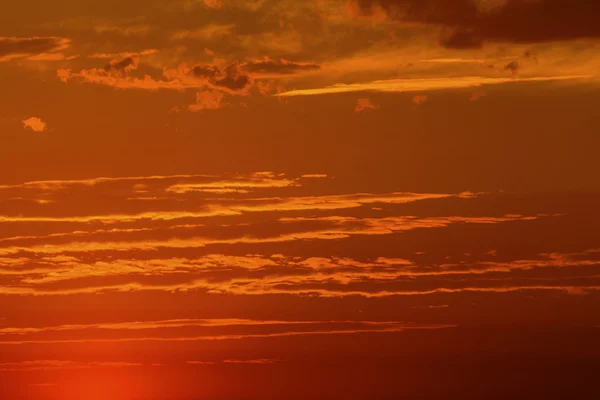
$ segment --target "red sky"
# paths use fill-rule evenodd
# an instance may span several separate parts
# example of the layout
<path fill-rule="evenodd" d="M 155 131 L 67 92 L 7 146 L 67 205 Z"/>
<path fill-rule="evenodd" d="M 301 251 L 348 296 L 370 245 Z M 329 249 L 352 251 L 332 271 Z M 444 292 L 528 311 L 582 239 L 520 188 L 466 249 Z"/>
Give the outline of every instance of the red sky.
<path fill-rule="evenodd" d="M 598 54 L 600 48 L 599 5 L 589 0 L 137 0 L 128 1 L 10 0 L 0 15 L 0 398 L 8 400 L 307 399 L 501 399 L 596 398 L 600 323 L 600 192 Z"/>

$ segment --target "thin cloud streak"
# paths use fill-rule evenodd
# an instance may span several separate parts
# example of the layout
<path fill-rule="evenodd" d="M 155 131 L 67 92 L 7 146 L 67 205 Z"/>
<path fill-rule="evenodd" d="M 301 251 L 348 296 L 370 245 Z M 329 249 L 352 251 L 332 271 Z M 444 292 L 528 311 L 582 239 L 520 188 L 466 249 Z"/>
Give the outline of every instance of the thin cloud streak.
<path fill-rule="evenodd" d="M 145 364 L 126 362 L 84 362 L 57 360 L 37 360 L 33 361 L 28 361 L 4 363 L 0 363 L 0 371 L 5 372 L 32 371 L 44 371 L 65 370 L 80 369 L 103 368 L 114 368 L 137 367 L 143 366 Z"/>
<path fill-rule="evenodd" d="M 364 333 L 398 333 L 413 330 L 440 330 L 454 328 L 458 326 L 454 324 L 433 324 L 429 325 L 405 324 L 400 323 L 391 327 L 367 329 L 331 330 L 298 331 L 256 334 L 231 334 L 184 337 L 144 337 L 109 339 L 77 339 L 55 340 L 31 340 L 9 341 L 0 341 L 0 345 L 52 344 L 85 343 L 105 343 L 150 342 L 177 342 L 210 341 L 241 340 L 248 339 L 290 337 L 304 336 L 345 335 L 359 334 Z"/>
<path fill-rule="evenodd" d="M 306 325 L 329 324 L 335 325 L 346 324 L 355 324 L 373 326 L 386 326 L 399 324 L 399 321 L 353 321 L 349 320 L 345 321 L 333 321 L 329 320 L 319 321 L 297 321 L 237 319 L 232 318 L 228 319 L 187 319 L 152 321 L 148 321 L 144 322 L 140 321 L 113 323 L 107 323 L 63 325 L 35 328 L 22 328 L 16 327 L 0 328 L 0 335 L 18 335 L 34 333 L 57 331 L 72 331 L 93 329 L 116 330 L 146 330 L 160 328 L 201 327 L 248 327 L 285 325 L 289 326 L 300 325 Z"/>
<path fill-rule="evenodd" d="M 0 223 L 5 222 L 76 222 L 85 223 L 97 221 L 111 224 L 119 222 L 132 222 L 141 220 L 166 221 L 188 218 L 198 218 L 220 216 L 230 216 L 239 215 L 245 212 L 261 212 L 317 210 L 328 210 L 356 208 L 366 204 L 380 203 L 395 204 L 404 204 L 423 200 L 448 198 L 463 196 L 459 194 L 419 194 L 398 192 L 380 195 L 363 193 L 344 195 L 315 196 L 262 199 L 245 199 L 239 204 L 227 205 L 219 202 L 207 203 L 207 210 L 198 212 L 188 211 L 167 211 L 145 212 L 137 214 L 118 214 L 53 217 L 49 216 L 0 216 Z M 199 189 L 206 189 L 211 187 L 204 186 Z"/>
<path fill-rule="evenodd" d="M 450 78 L 403 79 L 383 80 L 364 83 L 348 84 L 337 84 L 330 86 L 319 88 L 294 90 L 280 93 L 273 96 L 281 97 L 306 96 L 341 93 L 364 92 L 384 92 L 395 93 L 452 89 L 474 88 L 483 86 L 513 83 L 550 82 L 559 81 L 567 81 L 582 80 L 593 78 L 595 75 L 567 75 L 565 76 L 535 77 L 527 78 L 495 78 L 474 76 L 472 77 Z"/>
<path fill-rule="evenodd" d="M 399 218 L 367 219 L 363 221 L 354 219 L 342 219 L 338 227 L 328 227 L 317 230 L 309 230 L 261 238 L 242 236 L 226 239 L 220 239 L 207 236 L 196 236 L 185 239 L 177 238 L 162 240 L 126 241 L 108 241 L 104 242 L 94 241 L 85 242 L 85 241 L 70 242 L 66 244 L 41 244 L 26 246 L 16 246 L 0 248 L 0 255 L 10 255 L 25 252 L 34 252 L 39 254 L 82 253 L 118 249 L 119 251 L 138 250 L 152 251 L 162 248 L 179 249 L 204 247 L 212 244 L 269 243 L 277 243 L 304 240 L 332 240 L 348 238 L 352 235 L 386 235 L 396 232 L 422 228 L 439 228 L 458 223 L 494 224 L 504 222 L 536 219 L 536 217 L 524 217 L 508 218 L 477 218 L 459 217 L 433 218 L 418 220 Z M 352 224 L 364 222 L 356 227 L 344 226 L 345 221 Z M 189 217 L 196 214 L 187 214 L 177 213 L 173 215 L 185 215 Z M 212 215 L 238 215 L 236 214 L 216 213 Z M 283 219 L 282 222 L 294 222 L 294 219 Z M 320 209 L 308 207 L 301 210 Z M 260 211 L 270 211 L 263 207 Z M 346 208 L 342 206 L 337 208 Z"/>

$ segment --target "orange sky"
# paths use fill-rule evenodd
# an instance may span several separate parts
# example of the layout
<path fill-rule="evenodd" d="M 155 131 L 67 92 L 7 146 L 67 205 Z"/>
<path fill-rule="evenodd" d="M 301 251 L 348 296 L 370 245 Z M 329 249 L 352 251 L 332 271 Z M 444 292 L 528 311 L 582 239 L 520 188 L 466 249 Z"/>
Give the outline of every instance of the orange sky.
<path fill-rule="evenodd" d="M 2 400 L 308 399 L 596 398 L 600 324 L 600 174 L 599 4 L 589 0 L 42 0 L 8 1 L 0 15 L 0 394 Z"/>

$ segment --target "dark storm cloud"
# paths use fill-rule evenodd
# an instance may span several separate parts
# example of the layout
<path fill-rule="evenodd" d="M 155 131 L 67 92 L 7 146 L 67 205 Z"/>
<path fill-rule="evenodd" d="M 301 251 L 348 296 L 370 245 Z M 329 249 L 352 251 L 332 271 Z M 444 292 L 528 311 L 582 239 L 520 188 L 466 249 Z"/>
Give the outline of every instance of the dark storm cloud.
<path fill-rule="evenodd" d="M 438 25 L 451 29 L 451 33 L 441 39 L 442 44 L 448 47 L 456 48 L 479 47 L 484 40 L 526 43 L 600 37 L 600 26 L 597 22 L 597 17 L 600 13 L 600 2 L 587 0 L 356 0 L 355 10 L 362 16 L 374 15 L 377 9 L 382 10 L 392 19 Z"/>

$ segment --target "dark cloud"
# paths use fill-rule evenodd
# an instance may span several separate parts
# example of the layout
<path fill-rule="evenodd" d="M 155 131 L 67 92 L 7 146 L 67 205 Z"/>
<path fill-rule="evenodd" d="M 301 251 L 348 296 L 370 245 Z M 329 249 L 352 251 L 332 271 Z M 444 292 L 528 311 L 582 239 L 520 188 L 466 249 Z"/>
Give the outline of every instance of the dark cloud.
<path fill-rule="evenodd" d="M 255 78 L 267 75 L 288 75 L 305 71 L 316 70 L 320 68 L 318 64 L 293 62 L 284 59 L 277 61 L 267 58 L 242 63 L 235 61 L 227 65 L 215 64 L 198 64 L 190 68 L 184 65 L 180 66 L 177 70 L 169 70 L 165 72 L 166 79 L 177 79 L 183 81 L 205 82 L 206 86 L 218 90 L 226 92 L 230 94 L 247 94 L 250 89 L 256 84 L 261 92 L 266 93 L 271 92 L 265 88 L 265 84 L 256 83 Z"/>
<path fill-rule="evenodd" d="M 442 37 L 442 44 L 449 47 L 458 48 L 479 47 L 484 40 L 526 43 L 600 37 L 600 26 L 597 22 L 597 17 L 600 13 L 600 2 L 587 0 L 356 0 L 355 10 L 363 16 L 373 15 L 379 10 L 384 10 L 391 19 L 443 26 L 452 30 L 452 34 Z"/>
<path fill-rule="evenodd" d="M 246 73 L 238 62 L 234 62 L 222 68 L 216 65 L 209 64 L 193 66 L 191 70 L 191 74 L 193 77 L 205 80 L 213 87 L 234 93 L 247 91 L 252 85 L 253 81 L 251 77 Z"/>
<path fill-rule="evenodd" d="M 129 71 L 137 69 L 139 65 L 139 55 L 131 55 L 126 57 L 121 60 L 114 60 L 109 63 L 104 69 L 107 73 L 111 73 L 116 75 L 125 76 Z"/>
<path fill-rule="evenodd" d="M 513 61 L 509 63 L 504 67 L 505 70 L 510 71 L 514 74 L 516 74 L 519 72 L 520 66 L 520 65 L 518 61 Z"/>
<path fill-rule="evenodd" d="M 45 53 L 57 52 L 69 47 L 69 40 L 64 38 L 54 37 L 32 37 L 28 38 L 10 37 L 0 37 L 0 57 L 15 55 L 16 56 L 26 56 Z"/>
<path fill-rule="evenodd" d="M 471 30 L 461 29 L 452 29 L 444 31 L 440 38 L 440 43 L 445 47 L 455 49 L 463 49 L 478 48 L 482 46 L 483 40 Z"/>
<path fill-rule="evenodd" d="M 319 64 L 309 63 L 299 63 L 290 61 L 283 59 L 277 61 L 267 58 L 261 60 L 257 60 L 245 63 L 242 65 L 245 70 L 252 73 L 275 74 L 293 74 L 298 72 L 316 70 L 320 69 Z"/>

